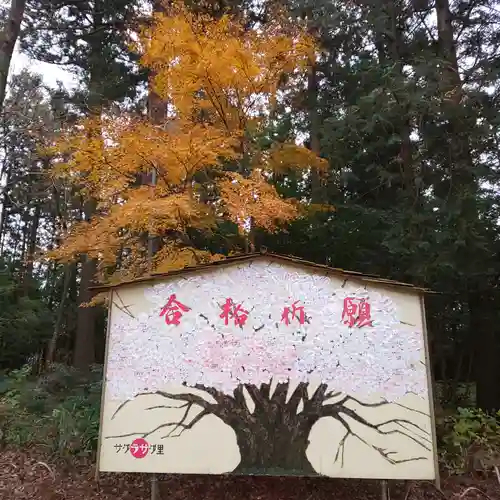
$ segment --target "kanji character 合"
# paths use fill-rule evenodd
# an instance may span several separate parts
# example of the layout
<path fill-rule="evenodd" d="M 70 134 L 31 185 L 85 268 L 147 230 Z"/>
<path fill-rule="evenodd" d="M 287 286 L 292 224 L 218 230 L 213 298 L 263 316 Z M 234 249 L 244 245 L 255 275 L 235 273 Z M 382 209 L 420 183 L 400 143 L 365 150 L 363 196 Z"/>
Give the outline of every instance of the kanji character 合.
<path fill-rule="evenodd" d="M 230 319 L 234 320 L 234 324 L 237 326 L 243 326 L 248 318 L 248 311 L 244 310 L 241 304 L 235 304 L 231 298 L 227 298 L 225 303 L 222 307 L 222 312 L 219 317 L 225 319 L 225 325 L 228 325 Z"/>
<path fill-rule="evenodd" d="M 282 314 L 281 321 L 288 325 L 290 324 L 293 319 L 296 319 L 301 325 L 305 323 L 306 317 L 303 306 L 296 305 L 301 301 L 296 301 L 289 307 L 285 307 Z"/>
<path fill-rule="evenodd" d="M 342 315 L 342 321 L 350 327 L 356 326 L 359 328 L 366 326 L 372 326 L 371 311 L 371 307 L 368 301 L 364 298 L 360 299 L 356 299 L 352 297 L 348 297 L 344 299 L 344 305 Z"/>
<path fill-rule="evenodd" d="M 165 323 L 168 325 L 180 325 L 180 320 L 183 314 L 191 310 L 192 309 L 183 304 L 176 299 L 176 295 L 172 294 L 169 298 L 166 304 L 162 309 L 160 313 L 160 317 L 165 317 Z"/>

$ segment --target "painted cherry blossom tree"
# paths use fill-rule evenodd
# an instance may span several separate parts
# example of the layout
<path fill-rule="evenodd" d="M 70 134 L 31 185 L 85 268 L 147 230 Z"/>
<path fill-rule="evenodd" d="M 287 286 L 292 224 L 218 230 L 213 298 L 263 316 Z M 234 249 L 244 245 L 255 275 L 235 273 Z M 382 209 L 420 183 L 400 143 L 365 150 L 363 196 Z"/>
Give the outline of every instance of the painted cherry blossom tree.
<path fill-rule="evenodd" d="M 156 428 L 107 438 L 146 437 L 163 430 L 163 438 L 173 438 L 191 429 L 207 415 L 215 415 L 234 430 L 241 457 L 237 472 L 285 471 L 306 474 L 314 472 L 306 456 L 310 431 L 321 418 L 332 418 L 342 425 L 345 434 L 339 443 L 332 443 L 333 460 L 341 460 L 348 439 L 356 439 L 373 448 L 390 463 L 428 459 L 431 442 L 428 432 L 410 419 L 392 419 L 379 423 L 372 423 L 356 411 L 356 407 L 373 408 L 391 404 L 403 406 L 397 400 L 408 393 L 424 396 L 427 382 L 422 356 L 422 333 L 413 325 L 402 325 L 393 302 L 380 293 L 352 287 L 348 281 L 341 283 L 321 274 L 312 274 L 276 263 L 255 262 L 202 274 L 190 275 L 148 288 L 144 293 L 151 306 L 149 311 L 136 314 L 115 296 L 116 318 L 112 320 L 107 376 L 108 396 L 120 402 L 114 416 L 123 411 L 131 399 L 154 393 L 165 399 L 165 408 L 179 408 L 179 419 L 161 424 Z M 419 445 L 423 455 L 397 460 L 393 451 L 375 447 L 353 429 L 353 422 L 365 426 L 380 435 L 397 435 Z M 172 382 L 185 389 L 178 392 L 164 391 Z M 376 402 L 363 402 L 363 398 L 373 398 L 374 394 L 380 399 Z"/>

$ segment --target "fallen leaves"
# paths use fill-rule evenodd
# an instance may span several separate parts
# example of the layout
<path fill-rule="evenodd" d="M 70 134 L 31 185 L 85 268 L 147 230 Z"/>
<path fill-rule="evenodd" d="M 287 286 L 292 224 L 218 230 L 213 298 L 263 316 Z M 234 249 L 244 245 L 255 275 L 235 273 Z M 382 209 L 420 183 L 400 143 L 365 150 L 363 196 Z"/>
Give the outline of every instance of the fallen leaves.
<path fill-rule="evenodd" d="M 95 467 L 91 461 L 84 459 L 75 460 L 71 463 L 49 456 L 39 449 L 31 448 L 23 450 L 6 449 L 0 452 L 0 500 L 146 500 L 150 494 L 150 482 L 148 476 L 143 474 L 101 474 L 99 482 L 95 482 Z M 378 500 L 380 496 L 380 484 L 375 481 L 335 480 L 325 478 L 219 476 L 186 476 L 160 476 L 160 499 L 179 500 L 332 500 Z M 460 480 L 451 478 L 444 482 L 442 494 L 429 482 L 391 483 L 392 497 L 408 500 L 443 500 L 500 498 L 500 488 L 495 478 L 476 481 L 472 487 L 465 488 L 459 484 Z"/>

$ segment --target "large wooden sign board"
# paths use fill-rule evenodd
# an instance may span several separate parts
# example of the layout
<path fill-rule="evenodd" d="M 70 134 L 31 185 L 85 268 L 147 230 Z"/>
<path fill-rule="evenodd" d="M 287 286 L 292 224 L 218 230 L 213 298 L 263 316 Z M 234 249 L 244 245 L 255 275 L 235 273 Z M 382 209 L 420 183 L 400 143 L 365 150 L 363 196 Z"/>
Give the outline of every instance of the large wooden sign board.
<path fill-rule="evenodd" d="M 413 288 L 302 264 L 272 256 L 257 256 L 147 281 L 125 284 L 112 289 L 99 451 L 99 470 L 120 472 L 289 475 L 317 475 L 351 478 L 435 480 L 436 476 L 436 456 L 422 292 Z"/>

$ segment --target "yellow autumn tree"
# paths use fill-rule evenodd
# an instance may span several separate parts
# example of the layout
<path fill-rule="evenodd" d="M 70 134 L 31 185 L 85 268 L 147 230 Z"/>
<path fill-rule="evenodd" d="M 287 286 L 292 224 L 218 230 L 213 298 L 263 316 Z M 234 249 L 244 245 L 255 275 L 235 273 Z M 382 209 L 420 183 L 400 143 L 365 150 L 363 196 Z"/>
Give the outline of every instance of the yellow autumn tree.
<path fill-rule="evenodd" d="M 193 232 L 210 232 L 224 219 L 234 222 L 240 233 L 246 236 L 258 227 L 271 231 L 300 215 L 300 207 L 297 201 L 281 197 L 271 182 L 274 174 L 282 174 L 291 169 L 311 170 L 324 168 L 324 162 L 305 148 L 292 143 L 274 145 L 266 151 L 260 150 L 253 138 L 265 128 L 279 94 L 284 75 L 303 73 L 313 50 L 311 40 L 299 26 L 291 27 L 282 16 L 256 29 L 247 29 L 235 18 L 225 15 L 218 19 L 193 13 L 179 2 L 154 17 L 154 22 L 141 33 L 137 47 L 142 55 L 141 63 L 153 73 L 152 88 L 169 110 L 163 123 L 154 123 L 147 116 L 107 115 L 86 119 L 67 132 L 55 146 L 53 153 L 60 157 L 53 174 L 66 181 L 77 184 L 83 195 L 97 201 L 97 212 L 92 221 L 75 224 L 66 236 L 63 245 L 50 255 L 58 260 L 72 260 L 83 254 L 99 259 L 101 278 L 112 279 L 136 276 L 149 270 L 162 271 L 220 257 L 195 248 L 189 235 Z M 152 260 L 146 249 L 147 236 L 158 238 L 160 248 Z"/>

